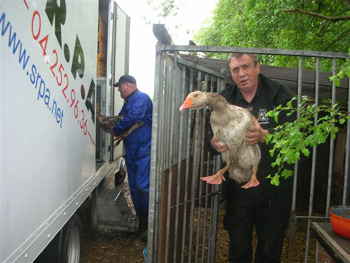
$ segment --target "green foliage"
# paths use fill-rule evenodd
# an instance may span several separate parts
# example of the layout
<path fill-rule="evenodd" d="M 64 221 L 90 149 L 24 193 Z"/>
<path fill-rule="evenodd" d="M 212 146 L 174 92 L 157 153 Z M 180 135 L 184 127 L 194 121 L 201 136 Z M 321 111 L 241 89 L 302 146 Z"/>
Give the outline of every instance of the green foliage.
<path fill-rule="evenodd" d="M 292 164 L 301 159 L 301 154 L 307 157 L 310 155 L 310 149 L 318 145 L 326 142 L 328 136 L 335 139 L 338 129 L 337 124 L 340 125 L 344 124 L 349 118 L 348 113 L 340 111 L 339 107 L 336 105 L 331 106 L 321 105 L 319 106 L 315 104 L 310 105 L 305 98 L 296 109 L 292 106 L 292 101 L 296 99 L 294 98 L 284 106 L 286 107 L 279 106 L 273 110 L 267 113 L 269 117 L 274 118 L 277 123 L 280 112 L 288 112 L 287 115 L 296 113 L 300 116 L 293 122 L 287 122 L 276 127 L 273 134 L 267 134 L 266 143 L 273 146 L 270 152 L 271 157 L 276 157 L 275 161 L 271 165 L 278 168 L 275 175 L 270 175 L 267 177 L 271 179 L 271 184 L 278 186 L 280 177 L 288 178 L 293 175 L 293 171 L 286 169 L 285 164 Z"/>
<path fill-rule="evenodd" d="M 346 77 L 350 78 L 350 59 L 346 59 L 346 61 L 341 70 L 335 75 L 330 77 L 330 81 L 334 81 L 335 84 L 338 88 L 340 85 L 340 80 L 346 76 Z"/>
<path fill-rule="evenodd" d="M 349 15 L 350 5 L 349 1 L 335 0 L 316 0 L 312 1 L 288 0 L 273 0 L 269 1 L 247 0 L 219 0 L 215 9 L 211 20 L 203 27 L 199 31 L 194 38 L 196 42 L 201 45 L 224 46 L 250 47 L 259 48 L 272 48 L 302 50 L 327 51 L 338 52 L 347 52 L 350 40 L 350 21 L 346 21 L 332 22 L 316 16 L 308 15 L 302 13 L 286 12 L 285 10 L 296 8 L 329 16 Z M 263 64 L 268 65 L 288 67 L 298 67 L 298 62 L 297 58 L 286 57 L 282 56 L 263 56 L 260 61 Z M 332 64 L 329 60 L 321 61 L 321 70 L 329 70 Z M 313 59 L 305 60 L 303 68 L 313 68 L 315 64 Z M 208 56 L 215 56 L 215 54 L 208 54 Z"/>

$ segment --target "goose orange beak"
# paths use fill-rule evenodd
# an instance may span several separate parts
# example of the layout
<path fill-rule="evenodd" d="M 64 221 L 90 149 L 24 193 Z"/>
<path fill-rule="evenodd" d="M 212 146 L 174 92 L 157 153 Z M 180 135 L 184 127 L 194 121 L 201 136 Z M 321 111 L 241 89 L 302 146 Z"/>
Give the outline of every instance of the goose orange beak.
<path fill-rule="evenodd" d="M 187 97 L 185 101 L 183 103 L 179 109 L 179 111 L 185 110 L 193 107 L 193 103 L 191 98 L 189 97 Z"/>

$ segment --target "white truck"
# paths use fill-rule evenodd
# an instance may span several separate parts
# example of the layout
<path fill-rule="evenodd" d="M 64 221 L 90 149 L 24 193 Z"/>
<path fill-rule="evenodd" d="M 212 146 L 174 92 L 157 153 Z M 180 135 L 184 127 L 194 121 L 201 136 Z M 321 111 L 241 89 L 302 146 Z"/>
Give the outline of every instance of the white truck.
<path fill-rule="evenodd" d="M 118 229 L 128 231 L 136 231 L 138 226 L 138 218 L 134 216 L 123 197 L 120 186 L 115 186 L 114 179 L 116 175 L 124 177 L 126 172 L 122 145 L 114 149 L 112 139 L 98 128 L 95 121 L 96 102 L 100 105 L 104 115 L 117 115 L 122 105 L 122 101 L 112 84 L 122 75 L 128 73 L 130 19 L 114 0 L 0 0 L 0 150 L 0 201 L 1 205 L 0 226 L 0 262 L 80 262 L 82 247 L 82 229 L 86 227 Z"/>

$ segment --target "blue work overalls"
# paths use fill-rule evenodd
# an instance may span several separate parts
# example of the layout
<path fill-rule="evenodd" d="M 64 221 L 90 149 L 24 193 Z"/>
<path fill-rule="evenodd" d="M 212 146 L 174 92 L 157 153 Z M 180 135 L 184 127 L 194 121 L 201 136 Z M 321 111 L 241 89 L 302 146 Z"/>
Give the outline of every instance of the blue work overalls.
<path fill-rule="evenodd" d="M 143 120 L 143 125 L 131 133 L 128 137 L 124 139 L 124 145 L 126 153 L 126 162 L 128 174 L 129 185 L 133 202 L 137 216 L 142 220 L 147 220 L 148 216 L 149 191 L 150 173 L 151 143 L 152 119 L 152 113 L 153 105 L 151 100 L 148 95 L 138 90 L 128 97 L 119 114 L 120 115 L 124 116 L 124 118 L 114 126 L 113 131 L 117 136 L 125 132 L 133 125 Z"/>

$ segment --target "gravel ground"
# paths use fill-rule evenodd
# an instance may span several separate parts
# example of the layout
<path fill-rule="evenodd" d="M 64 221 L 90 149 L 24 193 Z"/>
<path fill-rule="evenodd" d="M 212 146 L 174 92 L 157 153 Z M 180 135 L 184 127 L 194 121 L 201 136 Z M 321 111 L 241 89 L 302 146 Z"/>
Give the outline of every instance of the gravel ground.
<path fill-rule="evenodd" d="M 136 263 L 144 263 L 143 252 L 142 252 L 147 243 L 140 241 L 140 233 L 129 233 L 117 231 L 109 231 L 89 232 L 84 234 L 84 248 L 83 263 Z M 299 220 L 295 227 L 295 233 L 292 252 L 292 262 L 304 262 L 305 246 L 307 224 L 307 220 Z M 227 251 L 229 241 L 227 233 L 222 227 L 223 209 L 219 216 L 219 222 L 216 257 L 216 263 L 226 263 L 228 254 Z M 310 243 L 310 247 L 308 259 L 309 262 L 315 262 L 315 241 L 311 235 Z M 286 241 L 283 250 L 282 263 L 287 262 L 287 243 Z M 286 235 L 289 236 L 289 231 Z"/>

